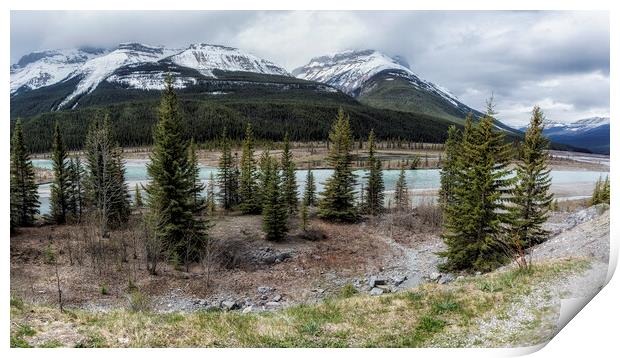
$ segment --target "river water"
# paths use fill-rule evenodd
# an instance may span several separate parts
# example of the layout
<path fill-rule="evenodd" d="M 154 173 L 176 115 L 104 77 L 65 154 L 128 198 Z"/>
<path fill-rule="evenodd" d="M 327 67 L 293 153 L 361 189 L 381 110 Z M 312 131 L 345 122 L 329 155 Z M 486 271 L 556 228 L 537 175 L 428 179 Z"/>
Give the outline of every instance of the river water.
<path fill-rule="evenodd" d="M 434 201 L 433 190 L 439 189 L 439 169 L 434 169 L 405 170 L 407 184 L 412 196 L 412 202 L 417 203 L 424 201 Z M 587 171 L 575 171 L 551 170 L 552 189 L 557 188 L 577 187 L 587 185 L 593 186 L 597 179 L 606 176 L 609 172 Z M 136 183 L 146 185 L 148 182 L 146 169 L 147 159 L 131 159 L 126 161 L 126 178 L 132 197 Z M 400 170 L 384 170 L 383 175 L 386 191 L 386 201 L 393 192 Z M 49 208 L 50 184 L 43 184 L 39 186 L 40 214 L 48 214 Z M 332 173 L 332 169 L 316 169 L 312 171 L 319 194 L 323 189 L 323 184 Z M 218 168 L 206 167 L 200 167 L 200 179 L 206 184 L 212 172 L 216 178 Z M 304 191 L 307 170 L 297 170 L 296 175 L 299 193 Z M 51 160 L 45 159 L 34 159 L 33 164 L 37 167 L 51 169 L 52 165 Z M 353 172 L 358 176 L 358 186 L 365 185 L 365 170 L 357 170 Z M 559 198 L 579 198 L 584 195 L 569 195 L 563 192 Z"/>

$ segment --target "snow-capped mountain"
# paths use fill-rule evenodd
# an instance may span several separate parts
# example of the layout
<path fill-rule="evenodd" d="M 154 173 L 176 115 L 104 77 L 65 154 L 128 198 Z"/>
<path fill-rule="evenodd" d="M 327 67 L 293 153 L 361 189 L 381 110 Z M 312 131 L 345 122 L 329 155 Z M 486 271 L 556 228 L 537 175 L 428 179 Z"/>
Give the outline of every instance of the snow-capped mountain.
<path fill-rule="evenodd" d="M 47 86 L 66 84 L 66 87 L 74 86 L 57 104 L 54 109 L 59 109 L 78 106 L 81 97 L 94 91 L 103 82 L 119 85 L 126 89 L 159 90 L 163 88 L 163 79 L 166 73 L 172 73 L 175 78 L 175 86 L 179 88 L 195 85 L 205 78 L 217 78 L 215 71 L 232 72 L 246 72 L 269 75 L 290 76 L 286 70 L 270 61 L 258 57 L 235 48 L 217 45 L 203 44 L 194 44 L 185 49 L 173 49 L 136 43 L 124 43 L 112 50 L 52 50 L 33 53 L 25 56 L 16 64 L 11 67 L 11 94 L 17 94 L 20 89 L 34 90 Z"/>
<path fill-rule="evenodd" d="M 288 72 L 284 69 L 269 61 L 248 53 L 240 51 L 239 49 L 225 46 L 205 44 L 193 44 L 189 48 L 170 57 L 171 62 L 180 66 L 186 67 L 198 70 L 204 75 L 208 77 L 214 77 L 213 70 L 238 71 L 287 76 Z"/>
<path fill-rule="evenodd" d="M 583 119 L 570 123 L 564 123 L 552 121 L 546 121 L 543 133 L 550 139 L 557 142 L 571 145 L 577 147 L 587 149 L 595 153 L 605 154 L 609 154 L 610 130 L 610 117 L 592 117 Z M 522 130 L 527 129 L 524 126 Z"/>
<path fill-rule="evenodd" d="M 412 71 L 406 59 L 401 56 L 392 57 L 375 50 L 349 50 L 328 55 L 313 58 L 305 65 L 296 69 L 291 73 L 296 77 L 328 84 L 354 97 L 363 103 L 374 107 L 440 117 L 452 122 L 463 123 L 465 117 L 470 113 L 479 118 L 482 113 L 460 102 L 458 98 L 443 87 L 423 79 Z M 496 120 L 496 126 L 501 129 L 518 135 L 517 131 Z"/>
<path fill-rule="evenodd" d="M 175 50 L 169 50 L 163 47 L 155 47 L 147 45 L 135 43 L 125 43 L 119 45 L 115 50 L 104 55 L 90 59 L 86 62 L 78 69 L 73 72 L 66 80 L 78 77 L 80 80 L 73 92 L 62 101 L 59 107 L 62 107 L 77 97 L 86 93 L 93 91 L 101 82 L 114 73 L 117 69 L 130 64 L 155 62 L 172 54 Z"/>
<path fill-rule="evenodd" d="M 342 52 L 314 58 L 306 65 L 293 70 L 293 75 L 301 78 L 329 84 L 352 96 L 357 96 L 363 93 L 365 84 L 378 74 L 385 71 L 389 71 L 395 76 L 406 78 L 414 86 L 442 97 L 453 105 L 458 107 L 458 99 L 446 89 L 419 78 L 410 68 L 405 59 L 400 56 L 392 57 L 375 50 L 350 50 Z"/>
<path fill-rule="evenodd" d="M 11 94 L 21 91 L 33 90 L 42 87 L 57 83 L 63 80 L 91 59 L 105 54 L 107 50 L 95 48 L 80 48 L 76 49 L 68 49 L 37 51 L 24 56 L 15 64 L 11 66 L 10 74 L 11 78 L 10 85 L 10 90 Z"/>

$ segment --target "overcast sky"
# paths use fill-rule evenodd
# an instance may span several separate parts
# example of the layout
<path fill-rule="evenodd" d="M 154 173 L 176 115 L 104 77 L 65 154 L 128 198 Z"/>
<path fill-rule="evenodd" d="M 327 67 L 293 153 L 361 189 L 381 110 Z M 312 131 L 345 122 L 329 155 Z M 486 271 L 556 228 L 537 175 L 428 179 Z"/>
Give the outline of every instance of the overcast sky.
<path fill-rule="evenodd" d="M 238 47 L 275 62 L 290 71 L 317 56 L 346 49 L 378 49 L 390 55 L 401 55 L 407 59 L 413 71 L 423 78 L 447 88 L 463 102 L 474 108 L 482 109 L 486 99 L 493 93 L 496 101 L 499 118 L 509 125 L 519 126 L 527 123 L 532 105 L 539 104 L 550 120 L 568 122 L 592 116 L 609 116 L 609 79 L 609 18 L 607 12 L 526 12 L 468 11 L 324 12 L 257 12 L 253 11 L 129 12 L 44 12 L 12 11 L 11 16 L 11 62 L 15 63 L 22 55 L 38 50 L 84 46 L 113 47 L 122 42 L 137 42 L 181 48 L 197 41 Z"/>

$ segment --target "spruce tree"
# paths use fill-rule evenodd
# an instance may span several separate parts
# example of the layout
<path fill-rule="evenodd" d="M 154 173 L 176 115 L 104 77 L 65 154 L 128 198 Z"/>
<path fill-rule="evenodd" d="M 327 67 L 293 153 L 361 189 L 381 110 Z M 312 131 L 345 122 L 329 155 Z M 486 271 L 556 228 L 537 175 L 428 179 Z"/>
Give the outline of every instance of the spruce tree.
<path fill-rule="evenodd" d="M 368 164 L 369 170 L 367 178 L 366 194 L 363 201 L 363 207 L 366 213 L 370 215 L 377 215 L 383 212 L 384 208 L 384 190 L 385 190 L 381 165 L 381 161 L 376 158 L 375 153 L 376 150 L 374 130 L 371 130 L 368 140 Z"/>
<path fill-rule="evenodd" d="M 406 179 L 405 172 L 405 168 L 402 164 L 397 181 L 395 187 L 395 194 L 394 200 L 397 211 L 406 211 L 409 207 L 410 203 L 409 202 L 409 194 Z"/>
<path fill-rule="evenodd" d="M 154 146 L 147 169 L 147 173 L 151 180 L 146 189 L 148 196 L 148 221 L 153 227 L 154 236 L 162 243 L 170 258 L 177 263 L 184 263 L 187 270 L 189 262 L 200 260 L 207 238 L 205 222 L 201 218 L 196 216 L 197 207 L 194 203 L 195 195 L 195 166 L 192 162 L 188 143 L 183 136 L 177 97 L 173 89 L 171 76 L 167 76 L 159 108 L 159 118 L 153 134 Z"/>
<path fill-rule="evenodd" d="M 280 175 L 277 160 L 270 158 L 266 159 L 265 168 L 265 185 L 263 213 L 263 230 L 268 241 L 280 241 L 285 237 L 288 230 L 287 225 L 287 206 L 284 201 Z"/>
<path fill-rule="evenodd" d="M 213 215 L 216 210 L 215 193 L 215 179 L 213 173 L 214 172 L 211 172 L 209 178 L 209 179 L 207 187 L 206 204 L 206 210 L 208 215 Z"/>
<path fill-rule="evenodd" d="M 217 178 L 218 176 L 219 193 L 218 193 L 221 205 L 224 210 L 230 210 L 234 207 L 235 193 L 234 194 L 235 186 L 235 165 L 231 150 L 231 145 L 225 129 L 224 128 L 220 144 L 222 153 L 219 161 Z"/>
<path fill-rule="evenodd" d="M 76 157 L 75 159 L 71 158 L 69 162 L 69 174 L 70 184 L 68 206 L 70 214 L 74 220 L 81 221 L 82 214 L 84 207 L 85 198 L 84 181 L 84 170 L 80 158 Z"/>
<path fill-rule="evenodd" d="M 507 167 L 510 161 L 512 151 L 510 143 L 506 143 L 502 132 L 496 130 L 492 103 L 489 101 L 487 112 L 475 127 L 470 116 L 466 121 L 459 158 L 459 171 L 457 185 L 454 190 L 455 205 L 448 205 L 445 218 L 443 238 L 448 249 L 440 254 L 447 259 L 446 263 L 440 266 L 441 270 L 457 271 L 461 270 L 488 271 L 505 262 L 507 249 L 505 240 L 503 240 L 504 226 L 510 222 L 510 216 L 505 202 L 515 180 L 508 178 L 509 171 Z"/>
<path fill-rule="evenodd" d="M 142 196 L 139 185 L 136 182 L 135 187 L 135 196 L 134 203 L 135 208 L 141 208 L 144 206 Z"/>
<path fill-rule="evenodd" d="M 242 153 L 240 166 L 239 193 L 239 197 L 240 201 L 239 208 L 244 214 L 256 214 L 260 213 L 262 209 L 260 199 L 258 195 L 258 190 L 257 179 L 258 175 L 254 155 L 254 141 L 252 129 L 249 122 L 246 127 L 245 136 L 243 143 Z"/>
<path fill-rule="evenodd" d="M 60 129 L 60 125 L 56 121 L 54 128 L 52 151 L 52 161 L 54 176 L 51 186 L 50 205 L 50 215 L 52 220 L 58 224 L 65 224 L 68 212 L 68 197 L 70 186 L 70 182 L 67 157 L 68 157 L 67 151 Z"/>
<path fill-rule="evenodd" d="M 292 156 L 288 133 L 285 134 L 282 158 L 281 159 L 283 200 L 287 208 L 288 213 L 292 214 L 297 211 L 298 200 L 297 193 L 297 188 L 295 172 L 295 165 Z"/>
<path fill-rule="evenodd" d="M 524 143 L 520 147 L 520 159 L 516 168 L 516 183 L 513 193 L 511 210 L 512 216 L 511 234 L 514 240 L 519 240 L 518 247 L 525 248 L 541 243 L 548 237 L 549 232 L 541 227 L 547 221 L 549 208 L 554 196 L 549 190 L 551 184 L 550 171 L 547 166 L 548 156 L 547 150 L 549 141 L 543 136 L 544 124 L 544 115 L 537 105 L 533 110 L 529 126 L 525 134 Z"/>
<path fill-rule="evenodd" d="M 87 134 L 85 150 L 86 154 L 86 197 L 90 208 L 97 213 L 101 234 L 106 237 L 110 228 L 118 227 L 129 219 L 130 211 L 130 195 L 125 179 L 125 167 L 122 157 L 122 149 L 114 143 L 109 116 L 105 115 L 103 120 L 99 116 L 91 123 Z"/>
<path fill-rule="evenodd" d="M 438 201 L 443 210 L 446 211 L 446 207 L 454 204 L 454 188 L 458 185 L 457 181 L 460 168 L 459 165 L 459 161 L 461 138 L 461 132 L 454 126 L 450 126 L 448 130 L 448 137 L 444 146 L 444 158 L 443 165 L 440 174 L 440 187 Z"/>
<path fill-rule="evenodd" d="M 10 187 L 10 224 L 11 229 L 17 226 L 27 226 L 32 225 L 35 221 L 35 217 L 38 213 L 39 200 L 36 182 L 35 181 L 35 171 L 24 142 L 21 120 L 18 119 L 16 122 L 11 143 Z"/>
<path fill-rule="evenodd" d="M 305 200 L 302 202 L 300 213 L 301 225 L 302 230 L 305 231 L 307 230 L 308 220 L 308 206 Z"/>
<path fill-rule="evenodd" d="M 206 208 L 206 201 L 202 196 L 205 186 L 200 179 L 200 170 L 196 152 L 197 148 L 196 144 L 193 138 L 192 138 L 188 147 L 189 169 L 189 175 L 191 182 L 191 204 L 194 206 L 193 211 L 195 215 L 201 215 L 203 210 Z"/>
<path fill-rule="evenodd" d="M 319 216 L 324 219 L 332 221 L 351 222 L 356 221 L 358 218 L 355 202 L 355 190 L 356 180 L 351 168 L 352 160 L 352 137 L 349 120 L 349 117 L 345 115 L 342 109 L 340 109 L 336 120 L 333 125 L 329 135 L 329 154 L 327 160 L 329 164 L 333 167 L 333 175 L 325 182 L 325 189 L 322 193 L 322 197 L 319 204 Z"/>
<path fill-rule="evenodd" d="M 266 148 L 262 153 L 259 160 L 258 183 L 258 191 L 257 193 L 260 201 L 261 207 L 261 212 L 264 205 L 264 198 L 266 190 L 270 168 L 271 162 L 274 158 L 271 158 L 270 149 Z"/>
<path fill-rule="evenodd" d="M 306 182 L 304 192 L 303 203 L 307 206 L 316 206 L 317 202 L 316 193 L 316 185 L 314 180 L 314 176 L 311 170 L 308 169 L 306 178 Z"/>

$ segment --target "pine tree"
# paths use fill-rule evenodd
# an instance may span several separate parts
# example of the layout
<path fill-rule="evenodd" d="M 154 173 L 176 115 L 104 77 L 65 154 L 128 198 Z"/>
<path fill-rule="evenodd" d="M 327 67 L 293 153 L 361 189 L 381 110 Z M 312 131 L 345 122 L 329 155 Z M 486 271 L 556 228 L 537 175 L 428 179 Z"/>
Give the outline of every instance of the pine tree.
<path fill-rule="evenodd" d="M 311 170 L 308 169 L 306 178 L 306 182 L 304 192 L 303 203 L 307 206 L 316 206 L 317 202 L 316 193 L 316 185 L 314 180 L 314 176 Z"/>
<path fill-rule="evenodd" d="M 129 219 L 130 211 L 130 200 L 129 191 L 125 181 L 125 167 L 122 157 L 122 149 L 113 141 L 112 132 L 109 116 L 105 115 L 102 121 L 98 116 L 90 125 L 86 140 L 86 195 L 89 206 L 97 213 L 101 235 L 106 237 L 110 228 L 118 227 Z"/>
<path fill-rule="evenodd" d="M 449 205 L 445 216 L 443 237 L 448 249 L 440 254 L 448 260 L 440 269 L 454 271 L 462 270 L 488 271 L 505 262 L 507 249 L 506 244 L 502 237 L 504 224 L 509 223 L 509 213 L 505 203 L 506 197 L 510 191 L 514 180 L 507 177 L 510 172 L 507 168 L 511 157 L 511 144 L 505 142 L 503 133 L 496 130 L 492 102 L 489 102 L 487 112 L 477 126 L 473 125 L 471 116 L 467 119 L 463 136 L 459 158 L 460 171 L 454 193 L 455 205 Z"/>
<path fill-rule="evenodd" d="M 541 227 L 547 219 L 549 207 L 553 199 L 553 194 L 548 191 L 551 184 L 550 171 L 547 166 L 548 154 L 546 150 L 548 146 L 548 140 L 543 136 L 544 124 L 544 115 L 537 105 L 533 110 L 529 126 L 525 134 L 524 143 L 520 147 L 521 151 L 519 156 L 521 159 L 516 168 L 516 183 L 513 193 L 511 210 L 512 216 L 511 232 L 515 240 L 519 240 L 518 247 L 525 248 L 541 243 L 548 237 L 549 232 Z"/>
<path fill-rule="evenodd" d="M 332 176 L 326 181 L 325 186 L 319 206 L 319 216 L 324 219 L 335 221 L 351 222 L 358 220 L 358 215 L 355 203 L 355 190 L 356 180 L 351 168 L 352 158 L 351 152 L 352 146 L 352 137 L 349 120 L 349 117 L 345 115 L 342 109 L 340 109 L 336 120 L 333 125 L 329 135 L 330 150 L 327 160 L 334 169 Z"/>
<path fill-rule="evenodd" d="M 263 230 L 268 241 L 281 241 L 285 236 L 288 230 L 287 225 L 287 221 L 288 217 L 286 204 L 283 199 L 283 195 L 281 191 L 281 180 L 277 161 L 269 157 L 265 166 L 265 185 L 263 213 Z"/>
<path fill-rule="evenodd" d="M 137 208 L 141 208 L 144 206 L 141 192 L 138 184 L 136 182 L 135 189 L 135 198 L 134 202 L 135 202 L 134 206 Z"/>
<path fill-rule="evenodd" d="M 257 192 L 261 205 L 261 211 L 264 206 L 265 193 L 266 191 L 271 162 L 274 158 L 271 158 L 270 149 L 266 148 L 262 153 L 259 160 L 258 183 L 258 192 Z"/>
<path fill-rule="evenodd" d="M 399 176 L 395 186 L 395 195 L 394 199 L 397 211 L 406 211 L 409 207 L 410 203 L 409 202 L 409 194 L 406 179 L 404 165 L 401 165 Z"/>
<path fill-rule="evenodd" d="M 68 155 L 60 130 L 60 125 L 56 121 L 54 128 L 52 151 L 52 159 L 54 178 L 51 187 L 50 203 L 51 207 L 50 212 L 52 220 L 58 224 L 65 224 L 68 212 L 68 194 L 70 186 L 68 163 L 67 159 Z"/>
<path fill-rule="evenodd" d="M 35 221 L 35 217 L 38 213 L 39 200 L 36 182 L 34 169 L 24 142 L 21 120 L 18 119 L 16 122 L 11 143 L 10 189 L 10 211 L 11 213 L 10 220 L 12 230 L 15 226 L 27 226 L 32 225 Z"/>
<path fill-rule="evenodd" d="M 610 203 L 610 183 L 609 176 L 606 176 L 606 178 L 602 186 L 602 192 L 601 199 L 603 203 L 611 204 Z"/>
<path fill-rule="evenodd" d="M 461 138 L 461 132 L 454 126 L 450 126 L 448 130 L 448 137 L 444 146 L 445 150 L 444 155 L 445 159 L 440 174 L 440 186 L 438 202 L 445 212 L 447 206 L 454 204 L 454 189 L 457 185 L 458 175 L 460 169 L 459 165 L 459 161 Z M 471 113 L 467 116 L 470 117 Z"/>
<path fill-rule="evenodd" d="M 201 195 L 205 188 L 205 186 L 200 179 L 200 170 L 196 152 L 197 148 L 196 144 L 193 138 L 192 138 L 188 147 L 189 169 L 189 175 L 191 179 L 191 204 L 194 206 L 193 211 L 195 215 L 201 215 L 203 211 L 206 207 L 206 203 L 205 199 Z"/>
<path fill-rule="evenodd" d="M 367 178 L 366 194 L 364 200 L 362 200 L 365 212 L 371 215 L 377 215 L 383 212 L 384 208 L 384 192 L 385 188 L 384 185 L 381 165 L 381 161 L 376 158 L 375 153 L 376 150 L 374 130 L 371 130 L 368 140 L 368 148 L 369 152 L 368 161 L 369 172 Z"/>
<path fill-rule="evenodd" d="M 206 232 L 207 226 L 203 220 L 196 215 L 198 206 L 194 203 L 196 191 L 195 180 L 196 167 L 191 158 L 188 142 L 183 137 L 177 97 L 173 89 L 171 76 L 167 76 L 159 108 L 159 119 L 153 134 L 154 146 L 147 169 L 151 181 L 147 187 L 149 214 L 148 222 L 152 225 L 155 236 L 162 244 L 171 259 L 184 264 L 187 270 L 190 262 L 199 260 L 203 252 L 208 237 Z"/>
<path fill-rule="evenodd" d="M 259 196 L 257 195 L 258 191 L 257 179 L 258 175 L 254 155 L 254 140 L 251 126 L 248 122 L 246 129 L 245 136 L 243 143 L 242 153 L 240 167 L 241 165 L 239 184 L 239 192 L 240 202 L 239 209 L 246 214 L 256 214 L 260 213 L 262 209 Z"/>
<path fill-rule="evenodd" d="M 232 154 L 230 141 L 226 133 L 226 129 L 224 129 L 221 140 L 221 144 L 220 144 L 222 152 L 219 163 L 218 170 L 219 197 L 222 208 L 227 211 L 232 209 L 234 205 L 234 193 L 235 185 L 234 181 L 235 171 L 235 166 Z"/>
<path fill-rule="evenodd" d="M 302 230 L 305 231 L 307 230 L 308 222 L 308 206 L 305 200 L 302 202 L 300 213 L 301 225 Z"/>
<path fill-rule="evenodd" d="M 596 182 L 590 202 L 590 205 L 596 205 L 602 202 L 601 199 L 602 184 L 603 184 L 601 176 Z"/>
<path fill-rule="evenodd" d="M 215 179 L 213 173 L 214 172 L 211 172 L 209 177 L 209 181 L 207 186 L 206 209 L 208 215 L 212 216 L 214 213 L 216 209 L 215 196 Z"/>
<path fill-rule="evenodd" d="M 83 182 L 84 182 L 84 169 L 78 156 L 75 159 L 71 158 L 68 165 L 70 185 L 69 190 L 68 208 L 71 215 L 74 220 L 81 221 L 82 213 L 84 208 L 85 194 Z"/>
<path fill-rule="evenodd" d="M 296 212 L 298 203 L 297 190 L 295 171 L 295 165 L 293 161 L 290 145 L 288 133 L 284 137 L 284 143 L 283 152 L 281 160 L 282 174 L 282 190 L 283 200 L 287 208 L 289 214 Z"/>

